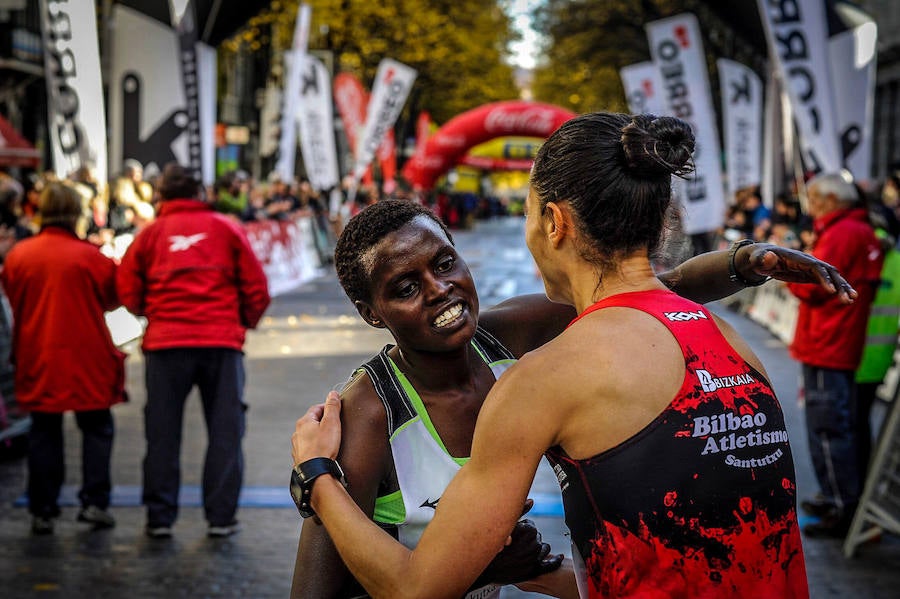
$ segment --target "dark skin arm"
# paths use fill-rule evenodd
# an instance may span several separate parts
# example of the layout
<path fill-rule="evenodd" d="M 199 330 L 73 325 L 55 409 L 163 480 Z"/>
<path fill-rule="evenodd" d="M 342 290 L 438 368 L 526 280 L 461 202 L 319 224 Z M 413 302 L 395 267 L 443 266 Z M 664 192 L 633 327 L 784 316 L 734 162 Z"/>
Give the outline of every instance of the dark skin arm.
<path fill-rule="evenodd" d="M 392 470 L 392 459 L 388 442 L 386 413 L 367 375 L 355 378 L 343 392 L 345 410 L 342 416 L 343 435 L 339 460 L 348 482 L 348 493 L 371 520 L 379 486 Z M 316 517 L 304 520 L 298 549 L 291 592 L 291 599 L 321 599 L 352 596 L 351 591 L 355 586 L 354 580 L 344 564 L 321 522 Z"/>
<path fill-rule="evenodd" d="M 518 358 L 559 335 L 577 314 L 572 307 L 551 302 L 544 294 L 532 294 L 512 298 L 482 312 L 479 317 L 479 324 L 496 335 Z M 856 298 L 856 292 L 833 266 L 802 252 L 765 243 L 758 243 L 740 248 L 735 256 L 735 266 L 738 274 L 751 283 L 767 276 L 787 282 L 811 283 L 824 293 L 835 295 L 843 303 L 850 303 Z M 691 258 L 672 270 L 659 274 L 658 278 L 679 295 L 700 303 L 718 300 L 742 290 L 744 285 L 732 282 L 729 277 L 727 250 L 704 253 Z"/>

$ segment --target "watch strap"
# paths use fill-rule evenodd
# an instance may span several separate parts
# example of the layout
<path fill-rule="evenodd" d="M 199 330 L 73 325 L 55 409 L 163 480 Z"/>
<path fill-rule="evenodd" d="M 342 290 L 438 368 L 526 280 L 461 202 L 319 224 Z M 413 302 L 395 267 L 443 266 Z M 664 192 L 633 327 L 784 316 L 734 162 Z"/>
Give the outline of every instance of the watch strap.
<path fill-rule="evenodd" d="M 735 263 L 737 251 L 741 248 L 748 245 L 752 245 L 756 242 L 750 239 L 741 239 L 733 243 L 730 249 L 728 259 L 728 263 L 729 279 L 733 282 L 741 285 L 745 287 L 754 287 L 762 285 L 770 279 L 770 277 L 765 277 L 757 281 L 751 281 L 742 276 L 737 270 Z"/>
<path fill-rule="evenodd" d="M 313 483 L 320 475 L 330 474 L 340 481 L 343 486 L 347 486 L 343 471 L 335 460 L 323 457 L 317 457 L 303 462 L 292 469 L 290 489 L 292 497 L 301 516 L 305 518 L 315 515 L 310 503 Z"/>

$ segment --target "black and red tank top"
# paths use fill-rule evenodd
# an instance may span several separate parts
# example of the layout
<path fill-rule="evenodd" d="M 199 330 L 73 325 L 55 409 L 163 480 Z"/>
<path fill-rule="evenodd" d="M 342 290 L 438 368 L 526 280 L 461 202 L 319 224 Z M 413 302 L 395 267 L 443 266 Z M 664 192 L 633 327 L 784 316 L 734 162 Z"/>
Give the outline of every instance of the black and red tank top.
<path fill-rule="evenodd" d="M 580 593 L 583 597 L 726 598 L 808 598 L 807 579 L 797 519 L 795 473 L 782 410 L 768 381 L 741 357 L 721 333 L 706 309 L 664 289 L 611 296 L 586 309 L 574 322 L 593 311 L 609 307 L 629 307 L 652 315 L 671 331 L 683 351 L 686 373 L 680 390 L 668 406 L 641 431 L 615 447 L 587 459 L 573 460 L 558 446 L 546 452 L 561 486 L 567 524 L 571 533 Z"/>

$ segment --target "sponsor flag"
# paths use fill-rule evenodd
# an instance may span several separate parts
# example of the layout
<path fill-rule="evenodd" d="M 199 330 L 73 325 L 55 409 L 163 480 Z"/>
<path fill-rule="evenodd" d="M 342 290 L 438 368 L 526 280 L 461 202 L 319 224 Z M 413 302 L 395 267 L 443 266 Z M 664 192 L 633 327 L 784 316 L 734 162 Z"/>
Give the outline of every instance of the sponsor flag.
<path fill-rule="evenodd" d="M 769 51 L 790 100 L 799 132 L 801 149 L 807 170 L 837 172 L 842 166 L 841 152 L 835 127 L 836 120 L 828 62 L 826 8 L 824 0 L 788 0 L 780 2 L 756 0 L 769 44 Z"/>
<path fill-rule="evenodd" d="M 414 152 L 408 163 L 410 169 L 420 169 L 424 167 L 427 142 L 431 134 L 431 118 L 429 113 L 423 110 L 419 113 L 416 123 Z"/>
<path fill-rule="evenodd" d="M 339 176 L 338 161 L 334 134 L 331 86 L 331 78 L 325 65 L 314 56 L 308 54 L 303 57 L 304 62 L 301 75 L 300 104 L 297 115 L 303 159 L 308 177 L 313 188 L 317 190 L 326 190 L 339 184 Z"/>
<path fill-rule="evenodd" d="M 728 190 L 732 197 L 737 190 L 750 186 L 758 186 L 761 181 L 761 160 L 763 88 L 760 77 L 750 68 L 740 63 L 726 59 L 719 59 L 717 63 L 721 92 L 725 147 L 725 154 Z"/>
<path fill-rule="evenodd" d="M 706 68 L 706 60 L 698 23 L 693 14 L 685 13 L 673 17 L 651 22 L 646 25 L 652 58 L 657 67 L 666 90 L 666 113 L 689 122 L 695 135 L 694 172 L 689 180 L 679 181 L 675 189 L 684 211 L 684 225 L 686 234 L 704 233 L 716 229 L 723 223 L 725 206 L 720 163 L 720 151 L 716 121 Z"/>
<path fill-rule="evenodd" d="M 764 109 L 762 178 L 760 188 L 763 203 L 768 207 L 772 208 L 776 193 L 780 190 L 785 179 L 785 148 L 792 147 L 793 143 L 789 135 L 785 136 L 785 119 L 789 118 L 782 110 L 782 105 L 788 105 L 780 82 L 774 71 L 772 64 L 767 67 L 767 79 L 765 89 L 765 98 Z M 788 135 L 793 131 L 788 127 Z"/>
<path fill-rule="evenodd" d="M 383 191 L 387 194 L 391 194 L 396 188 L 396 181 L 395 179 L 397 170 L 396 159 L 396 150 L 395 135 L 392 127 L 387 132 L 383 141 L 379 147 L 377 154 L 382 175 L 382 185 Z"/>
<path fill-rule="evenodd" d="M 664 115 L 668 113 L 663 93 L 662 81 L 657 67 L 652 61 L 647 61 L 620 68 L 620 73 L 629 109 L 632 114 L 645 114 Z"/>
<path fill-rule="evenodd" d="M 366 112 L 366 121 L 362 136 L 358 141 L 353 172 L 353 186 L 358 182 L 372 161 L 378 148 L 396 121 L 410 91 L 417 74 L 415 70 L 395 60 L 386 58 L 379 65 Z"/>
<path fill-rule="evenodd" d="M 282 89 L 274 85 L 270 85 L 265 88 L 263 104 L 260 113 L 259 155 L 263 157 L 271 157 L 277 154 L 280 141 L 282 94 Z"/>
<path fill-rule="evenodd" d="M 304 62 L 303 58 L 307 52 L 311 12 L 311 7 L 307 4 L 300 4 L 295 26 L 292 50 L 285 53 L 286 78 L 284 88 L 278 159 L 275 168 L 276 172 L 280 175 L 283 181 L 293 181 L 296 158 L 297 135 L 297 102 L 300 95 L 301 75 Z"/>
<path fill-rule="evenodd" d="M 355 157 L 358 144 L 358 140 L 362 135 L 366 120 L 366 110 L 369 99 L 369 95 L 357 77 L 347 72 L 343 72 L 336 75 L 334 79 L 334 98 L 339 114 L 345 125 L 345 131 L 351 151 Z M 363 181 L 370 184 L 372 180 L 371 169 L 367 168 L 366 172 L 363 176 Z"/>
<path fill-rule="evenodd" d="M 94 0 L 40 0 L 45 67 L 45 77 L 48 89 L 48 117 L 54 169 L 58 177 L 65 178 L 84 165 L 93 168 L 98 181 L 105 185 L 107 178 L 106 122 L 99 56 L 97 22 Z"/>
<path fill-rule="evenodd" d="M 844 165 L 858 182 L 870 179 L 872 168 L 872 150 L 876 60 L 877 26 L 872 20 L 831 37 L 828 43 L 828 56 L 832 82 L 836 83 L 834 91 L 837 131 Z"/>
<path fill-rule="evenodd" d="M 193 173 L 194 178 L 199 181 L 203 181 L 201 146 L 200 118 L 199 109 L 200 99 L 197 44 L 198 40 L 193 3 L 189 0 L 179 10 L 175 7 L 175 2 L 171 2 L 172 8 L 172 21 L 177 33 L 181 80 L 185 103 L 185 111 L 187 119 L 186 133 L 188 149 L 188 160 L 186 164 Z"/>
<path fill-rule="evenodd" d="M 179 42 L 173 29 L 146 15 L 118 4 L 113 7 L 113 17 L 116 25 L 113 31 L 109 86 L 110 110 L 110 171 L 119 172 L 125 159 L 134 159 L 141 163 L 148 174 L 159 171 L 168 162 L 174 161 L 185 165 L 192 163 L 188 139 L 189 119 L 179 65 Z M 209 183 L 214 177 L 216 70 L 215 50 L 203 44 L 198 44 L 197 56 L 198 72 L 198 111 L 203 181 Z"/>

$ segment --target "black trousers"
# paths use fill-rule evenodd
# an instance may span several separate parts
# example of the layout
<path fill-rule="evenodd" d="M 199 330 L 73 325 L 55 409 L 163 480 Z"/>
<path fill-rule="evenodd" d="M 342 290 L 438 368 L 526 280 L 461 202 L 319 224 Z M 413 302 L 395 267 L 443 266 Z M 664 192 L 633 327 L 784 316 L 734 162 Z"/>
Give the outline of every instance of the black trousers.
<path fill-rule="evenodd" d="M 211 526 L 223 526 L 234 522 L 243 476 L 242 438 L 245 430 L 245 405 L 242 400 L 244 383 L 243 354 L 237 350 L 222 348 L 179 348 L 145 352 L 147 401 L 144 412 L 147 449 L 143 464 L 143 501 L 147 509 L 148 526 L 171 526 L 177 518 L 180 483 L 180 449 L 182 436 L 184 405 L 189 392 L 196 385 L 199 389 L 207 431 L 208 445 L 203 467 L 202 490 L 205 515 Z M 199 431 L 188 431 L 195 436 Z"/>
<path fill-rule="evenodd" d="M 28 439 L 28 486 L 29 510 L 33 515 L 41 517 L 55 517 L 59 515 L 58 498 L 65 476 L 65 467 L 62 413 L 31 412 L 31 427 Z M 114 429 L 112 415 L 109 409 L 90 411 L 75 411 L 76 424 L 82 433 L 82 486 L 78 496 L 83 507 L 93 505 L 105 510 L 109 506 L 111 487 L 110 466 Z"/>

